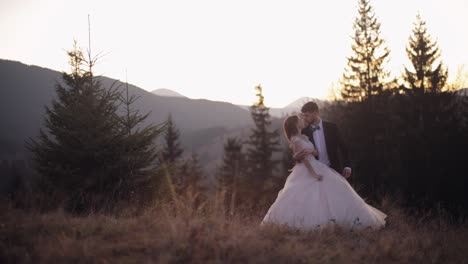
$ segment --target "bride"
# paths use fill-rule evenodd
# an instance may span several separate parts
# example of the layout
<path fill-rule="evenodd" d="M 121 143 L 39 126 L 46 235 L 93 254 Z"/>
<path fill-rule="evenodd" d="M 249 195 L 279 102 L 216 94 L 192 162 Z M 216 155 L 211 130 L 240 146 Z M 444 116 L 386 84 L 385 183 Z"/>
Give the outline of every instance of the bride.
<path fill-rule="evenodd" d="M 286 225 L 291 227 L 307 229 L 324 227 L 330 224 L 335 224 L 345 228 L 354 229 L 362 229 L 367 227 L 377 229 L 385 226 L 386 215 L 368 204 L 357 194 L 344 177 L 318 160 L 311 154 L 305 157 L 300 163 L 296 164 L 286 181 L 284 188 L 279 192 L 275 202 L 270 207 L 261 224 L 262 225 L 269 223 Z M 305 150 L 312 152 L 316 151 L 313 145 L 306 136 L 299 134 L 304 127 L 304 122 L 298 115 L 288 116 L 284 123 L 284 132 L 295 154 Z"/>

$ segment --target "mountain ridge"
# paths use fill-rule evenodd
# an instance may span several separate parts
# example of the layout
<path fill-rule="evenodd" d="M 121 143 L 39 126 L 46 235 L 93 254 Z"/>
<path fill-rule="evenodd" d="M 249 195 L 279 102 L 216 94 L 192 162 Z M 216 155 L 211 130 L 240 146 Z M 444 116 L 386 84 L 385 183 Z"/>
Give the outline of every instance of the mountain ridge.
<path fill-rule="evenodd" d="M 169 89 L 163 88 L 159 88 L 161 89 L 158 89 L 151 91 L 151 93 L 159 96 L 174 97 L 178 97 L 189 98 L 175 91 Z"/>
<path fill-rule="evenodd" d="M 55 96 L 55 84 L 60 81 L 63 73 L 38 66 L 25 64 L 20 62 L 0 59 L 0 89 L 2 93 L 0 100 L 0 121 L 2 125 L 0 132 L 0 157 L 7 152 L 12 155 L 17 152 L 20 147 L 24 153 L 24 141 L 31 137 L 36 137 L 44 121 L 45 106 L 49 105 Z M 191 133 L 202 130 L 219 127 L 230 129 L 249 126 L 253 125 L 249 112 L 231 103 L 212 101 L 204 99 L 192 99 L 181 97 L 164 97 L 153 94 L 132 84 L 128 84 L 130 94 L 140 97 L 133 106 L 142 113 L 150 112 L 145 124 L 158 124 L 166 121 L 169 114 L 171 114 L 174 122 L 182 134 L 181 141 L 191 137 Z M 121 90 L 126 86 L 123 82 L 103 76 L 98 77 L 104 87 L 109 87 L 115 82 Z M 184 142 L 189 149 L 193 149 L 190 142 Z M 195 142 L 200 145 L 204 142 Z"/>

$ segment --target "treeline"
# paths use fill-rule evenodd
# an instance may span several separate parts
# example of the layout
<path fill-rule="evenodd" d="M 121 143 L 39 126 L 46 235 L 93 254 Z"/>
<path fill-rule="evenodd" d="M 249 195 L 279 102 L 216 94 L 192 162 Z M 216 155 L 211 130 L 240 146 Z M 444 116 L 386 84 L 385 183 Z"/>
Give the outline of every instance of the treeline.
<path fill-rule="evenodd" d="M 339 124 L 352 153 L 353 175 L 350 180 L 363 196 L 377 200 L 388 194 L 397 197 L 407 206 L 422 208 L 434 207 L 439 204 L 453 212 L 468 212 L 467 176 L 466 167 L 468 160 L 468 99 L 452 93 L 440 93 L 438 94 L 410 95 L 377 95 L 370 101 L 346 103 L 342 102 L 335 102 L 325 108 L 323 114 L 326 118 Z"/>
<path fill-rule="evenodd" d="M 370 0 L 359 0 L 358 15 L 353 23 L 354 33 L 352 40 L 352 55 L 347 58 L 348 63 L 340 83 L 340 92 L 337 98 L 349 102 L 371 100 L 374 96 L 386 94 L 406 94 L 421 95 L 429 93 L 436 94 L 445 91 L 452 91 L 458 88 L 451 85 L 447 85 L 448 69 L 440 59 L 441 52 L 436 41 L 434 41 L 428 32 L 426 23 L 418 13 L 417 18 L 406 48 L 406 52 L 411 65 L 405 67 L 404 71 L 399 78 L 391 78 L 390 73 L 386 68 L 386 64 L 390 58 L 390 51 L 385 44 L 385 40 L 380 35 L 380 24 L 369 1 Z"/>
<path fill-rule="evenodd" d="M 368 0 L 359 0 L 359 11 L 354 23 L 355 32 L 352 45 L 353 55 L 348 58 L 348 64 L 341 82 L 341 98 L 324 109 L 324 115 L 340 125 L 350 145 L 354 163 L 354 174 L 352 181 L 366 196 L 376 198 L 385 193 L 402 197 L 406 205 L 418 207 L 430 207 L 440 204 L 454 212 L 468 211 L 468 196 L 464 190 L 467 185 L 465 165 L 468 160 L 468 98 L 456 92 L 457 85 L 447 85 L 448 69 L 440 60 L 441 51 L 428 32 L 425 22 L 418 13 L 406 50 L 411 65 L 407 66 L 399 78 L 389 79 L 390 73 L 385 70 L 385 63 L 389 58 L 390 52 L 380 36 L 380 25 Z"/>
<path fill-rule="evenodd" d="M 335 101 L 328 104 L 321 110 L 322 117 L 338 124 L 350 150 L 352 160 L 353 176 L 348 179 L 361 195 L 373 203 L 379 203 L 383 197 L 392 197 L 408 208 L 414 208 L 415 213 L 439 206 L 450 211 L 455 216 L 465 216 L 468 212 L 468 194 L 466 190 L 468 183 L 466 168 L 468 161 L 468 97 L 448 92 L 441 92 L 434 94 L 375 94 L 372 99 L 355 102 Z M 268 118 L 268 114 L 256 120 L 256 125 L 248 139 L 230 138 L 225 142 L 223 163 L 218 173 L 219 191 L 223 195 L 226 211 L 232 214 L 245 209 L 262 215 L 275 198 L 278 192 L 282 187 L 290 169 L 294 166 L 289 147 L 274 140 L 269 133 L 277 133 L 272 127 L 262 126 Z"/>

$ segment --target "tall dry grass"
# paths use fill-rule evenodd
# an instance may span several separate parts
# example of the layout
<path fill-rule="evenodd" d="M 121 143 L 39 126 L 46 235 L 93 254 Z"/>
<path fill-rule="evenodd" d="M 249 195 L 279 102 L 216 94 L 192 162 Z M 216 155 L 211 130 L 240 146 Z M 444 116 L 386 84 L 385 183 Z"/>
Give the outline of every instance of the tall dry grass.
<path fill-rule="evenodd" d="M 197 199 L 195 194 L 188 192 L 180 197 L 174 193 L 172 201 L 162 203 L 138 212 L 125 211 L 115 215 L 107 215 L 99 213 L 78 217 L 67 214 L 60 210 L 44 214 L 19 210 L 4 206 L 0 218 L 0 263 L 69 263 L 73 262 L 100 263 L 467 263 L 468 225 L 451 223 L 440 209 L 416 217 L 410 216 L 389 199 L 385 199 L 378 207 L 389 214 L 387 227 L 378 231 L 349 231 L 338 228 L 303 231 L 277 226 L 268 226 L 260 228 L 261 213 L 253 213 L 248 215 L 234 214 L 226 214 L 222 197 L 213 198 L 202 203 L 194 204 Z"/>

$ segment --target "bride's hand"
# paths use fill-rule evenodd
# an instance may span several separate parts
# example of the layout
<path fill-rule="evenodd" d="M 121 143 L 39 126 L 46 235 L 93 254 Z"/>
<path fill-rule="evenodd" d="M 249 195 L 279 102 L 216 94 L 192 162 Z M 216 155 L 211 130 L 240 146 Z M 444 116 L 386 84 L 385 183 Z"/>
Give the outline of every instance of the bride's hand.
<path fill-rule="evenodd" d="M 293 158 L 295 160 L 303 160 L 307 155 L 311 154 L 315 156 L 316 158 L 318 155 L 318 151 L 316 149 L 312 149 L 308 148 L 309 149 L 304 149 L 294 155 Z"/>
<path fill-rule="evenodd" d="M 303 150 L 302 150 L 294 155 L 293 158 L 293 159 L 298 160 L 303 160 L 308 153 L 306 149 L 305 149 Z"/>
<path fill-rule="evenodd" d="M 318 153 L 319 154 L 317 150 L 315 149 L 313 150 L 309 153 L 316 157 L 318 157 Z"/>

